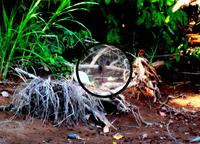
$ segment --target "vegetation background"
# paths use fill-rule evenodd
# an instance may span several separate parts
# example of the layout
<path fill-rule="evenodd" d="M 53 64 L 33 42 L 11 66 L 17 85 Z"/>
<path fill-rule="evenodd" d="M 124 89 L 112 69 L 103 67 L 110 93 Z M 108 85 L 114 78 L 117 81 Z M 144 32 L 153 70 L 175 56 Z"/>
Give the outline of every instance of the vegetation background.
<path fill-rule="evenodd" d="M 166 68 L 170 69 L 174 67 L 171 57 L 160 57 L 160 55 L 170 54 L 175 55 L 175 64 L 183 63 L 185 69 L 190 69 L 195 71 L 199 68 L 193 66 L 199 63 L 200 55 L 200 49 L 198 48 L 188 54 L 187 49 L 189 46 L 185 36 L 189 32 L 189 22 L 192 17 L 196 22 L 195 29 L 198 33 L 198 7 L 187 8 L 181 9 L 173 13 L 172 8 L 176 1 L 174 0 L 86 0 L 35 0 L 31 1 L 17 0 L 1 0 L 0 33 L 0 78 L 5 80 L 14 67 L 19 67 L 35 73 L 42 71 L 48 71 L 56 75 L 63 75 L 67 76 L 71 73 L 72 69 L 71 63 L 74 63 L 80 55 L 80 53 L 88 48 L 84 41 L 86 39 L 94 39 L 102 43 L 112 44 L 137 56 L 141 50 L 144 51 L 143 55 L 151 62 L 163 59 L 166 63 Z M 180 60 L 180 52 L 187 56 Z"/>

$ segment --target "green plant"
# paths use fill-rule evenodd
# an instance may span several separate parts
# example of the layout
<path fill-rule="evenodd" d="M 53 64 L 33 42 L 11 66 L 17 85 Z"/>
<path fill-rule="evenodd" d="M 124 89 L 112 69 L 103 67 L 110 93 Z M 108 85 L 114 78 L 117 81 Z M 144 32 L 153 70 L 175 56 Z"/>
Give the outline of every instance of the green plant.
<path fill-rule="evenodd" d="M 156 50 L 158 46 L 163 52 L 161 53 L 176 53 L 178 54 L 180 49 L 182 49 L 187 48 L 187 44 L 186 40 L 180 31 L 188 24 L 188 17 L 186 13 L 184 11 L 180 10 L 174 13 L 172 11 L 172 5 L 173 7 L 175 1 L 173 0 L 150 0 L 146 1 L 142 0 L 137 0 L 138 17 L 137 24 L 140 25 L 144 25 L 144 27 L 148 30 L 152 31 L 152 32 L 154 36 L 154 42 L 152 46 L 151 47 Z M 155 51 L 153 52 L 154 54 L 152 55 L 155 55 Z M 179 46 L 181 43 L 181 47 Z"/>
<path fill-rule="evenodd" d="M 189 54 L 189 55 L 194 57 L 198 59 L 199 61 L 200 59 L 200 47 L 194 47 L 196 48 L 189 49 L 187 50 L 187 54 Z"/>
<path fill-rule="evenodd" d="M 115 5 L 120 5 L 124 3 L 126 1 L 122 0 L 91 0 L 89 1 L 96 2 L 100 3 L 101 7 L 101 11 L 100 15 L 102 15 L 101 19 L 105 18 L 106 26 L 107 24 L 106 28 L 105 39 L 107 43 L 113 44 L 117 44 L 117 45 L 121 44 L 122 40 L 122 37 L 120 33 L 121 32 L 120 28 L 121 28 L 120 22 L 121 24 L 120 18 L 111 10 L 113 10 L 112 6 L 111 9 L 110 6 Z M 94 14 L 99 15 L 99 13 L 96 13 Z M 110 9 L 107 11 L 104 9 L 106 9 Z M 94 12 L 96 12 L 95 10 Z"/>
<path fill-rule="evenodd" d="M 40 66 L 44 66 L 48 67 L 51 71 L 56 72 L 62 72 L 66 70 L 70 71 L 71 67 L 69 66 L 69 62 L 64 59 L 62 55 L 65 50 L 74 47 L 78 42 L 82 42 L 84 38 L 91 37 L 91 33 L 83 24 L 76 20 L 72 15 L 73 12 L 81 10 L 86 11 L 87 9 L 83 7 L 85 6 L 97 3 L 92 2 L 83 2 L 77 3 L 72 5 L 70 0 L 55 1 L 59 3 L 57 8 L 54 12 L 50 13 L 48 17 L 42 17 L 42 13 L 41 8 L 44 4 L 41 0 L 37 0 L 32 2 L 30 8 L 27 7 L 28 10 L 23 13 L 22 18 L 16 22 L 19 7 L 13 8 L 10 15 L 7 14 L 6 10 L 3 5 L 2 11 L 3 15 L 3 24 L 0 25 L 0 75 L 0 79 L 5 79 L 10 68 L 17 64 L 27 67 L 28 66 L 35 66 L 32 64 L 36 64 Z M 70 23 L 72 27 L 77 27 L 76 31 L 67 26 L 68 23 Z"/>
<path fill-rule="evenodd" d="M 114 15 L 110 14 L 108 15 L 107 16 L 108 26 L 108 30 L 106 39 L 108 43 L 117 43 L 119 44 L 121 40 L 120 33 L 119 20 L 116 19 Z"/>

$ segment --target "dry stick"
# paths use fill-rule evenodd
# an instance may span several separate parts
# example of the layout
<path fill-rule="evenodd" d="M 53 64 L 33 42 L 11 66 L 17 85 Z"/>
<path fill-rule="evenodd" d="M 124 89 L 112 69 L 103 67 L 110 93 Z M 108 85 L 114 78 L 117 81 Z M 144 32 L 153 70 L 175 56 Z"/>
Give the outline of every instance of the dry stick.
<path fill-rule="evenodd" d="M 153 62 L 151 65 L 156 69 L 159 69 L 157 68 L 161 67 L 165 65 L 165 62 L 163 61 L 155 61 L 157 62 Z"/>
<path fill-rule="evenodd" d="M 153 67 L 151 67 L 144 59 L 140 61 L 142 62 L 140 63 L 142 63 L 148 68 L 149 68 L 150 73 L 154 73 L 153 74 L 157 81 L 160 81 L 159 77 L 157 75 Z"/>
<path fill-rule="evenodd" d="M 200 71 L 199 73 L 197 72 L 198 73 L 190 72 L 178 72 L 184 74 L 188 75 L 186 74 L 191 75 L 200 75 Z"/>
<path fill-rule="evenodd" d="M 95 44 L 99 44 L 99 42 L 93 39 L 92 40 L 86 39 L 85 38 L 84 42 L 89 43 Z"/>
<path fill-rule="evenodd" d="M 177 139 L 173 136 L 169 129 L 169 126 L 172 122 L 170 119 L 166 126 L 167 131 L 170 137 L 174 140 L 176 144 L 178 144 L 178 143 Z"/>
<path fill-rule="evenodd" d="M 170 57 L 178 55 L 176 54 L 166 54 L 162 55 L 155 55 L 154 57 L 160 58 L 161 57 Z"/>
<path fill-rule="evenodd" d="M 93 59 L 91 63 L 90 64 L 90 65 L 94 65 L 99 58 L 100 58 L 102 54 L 106 52 L 109 48 L 107 48 L 111 46 L 109 46 L 105 48 L 99 52 L 98 53 Z"/>
<path fill-rule="evenodd" d="M 78 66 L 81 68 L 85 68 L 86 69 L 87 68 L 92 69 L 96 69 L 100 66 L 99 65 L 89 64 L 82 64 Z M 114 66 L 105 66 L 105 69 L 109 70 L 120 71 L 120 72 L 123 71 L 123 72 L 127 70 L 125 69 Z"/>
<path fill-rule="evenodd" d="M 15 68 L 15 71 L 19 74 L 20 74 L 21 77 L 21 73 L 22 73 L 30 77 L 31 78 L 37 79 L 40 78 L 36 76 L 25 71 L 19 68 Z M 20 77 L 23 79 L 25 78 Z"/>

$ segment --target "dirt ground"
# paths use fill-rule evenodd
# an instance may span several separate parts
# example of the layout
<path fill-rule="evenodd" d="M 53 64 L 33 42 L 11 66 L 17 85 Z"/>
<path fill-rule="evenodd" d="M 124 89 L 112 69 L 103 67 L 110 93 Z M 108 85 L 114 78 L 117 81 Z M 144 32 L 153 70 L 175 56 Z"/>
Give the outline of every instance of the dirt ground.
<path fill-rule="evenodd" d="M 0 112 L 0 144 L 67 144 L 65 143 L 74 144 L 81 143 L 92 144 L 156 144 L 169 144 L 182 143 L 186 144 L 191 143 L 191 139 L 197 136 L 200 136 L 200 90 L 199 85 L 188 82 L 185 84 L 181 82 L 181 83 L 172 84 L 166 83 L 161 84 L 160 89 L 163 97 L 167 97 L 169 95 L 172 97 L 181 96 L 180 98 L 169 101 L 168 104 L 177 112 L 171 112 L 168 110 L 160 108 L 158 103 L 153 103 L 151 98 L 144 97 L 146 98 L 139 97 L 139 99 L 132 96 L 130 90 L 125 91 L 124 94 L 127 100 L 133 104 L 139 107 L 141 115 L 144 119 L 146 121 L 153 124 L 148 126 L 143 124 L 139 127 L 132 114 L 120 114 L 112 113 L 108 115 L 108 118 L 118 130 L 110 129 L 110 133 L 103 133 L 102 129 L 97 127 L 94 125 L 84 125 L 80 123 L 76 127 L 68 128 L 63 125 L 59 127 L 55 127 L 49 122 L 42 123 L 44 122 L 42 120 L 35 118 L 30 119 L 23 115 L 12 120 L 14 114 L 7 112 Z M 5 84 L 0 83 L 0 92 L 5 90 L 11 94 L 16 87 L 15 84 Z M 11 97 L 4 97 L 0 96 L 0 106 L 10 102 Z M 71 133 L 77 134 L 83 139 L 68 139 L 67 135 Z M 112 137 L 117 133 L 121 134 L 123 137 L 118 140 Z"/>

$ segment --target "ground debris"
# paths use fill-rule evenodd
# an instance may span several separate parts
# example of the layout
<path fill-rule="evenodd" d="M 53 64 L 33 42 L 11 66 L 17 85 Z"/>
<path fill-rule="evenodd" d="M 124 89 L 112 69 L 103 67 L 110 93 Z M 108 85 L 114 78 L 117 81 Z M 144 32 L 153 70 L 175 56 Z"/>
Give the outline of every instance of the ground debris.
<path fill-rule="evenodd" d="M 53 80 L 49 77 L 48 79 L 39 78 L 33 79 L 25 83 L 15 92 L 15 96 L 12 103 L 13 106 L 11 110 L 16 112 L 16 114 L 22 113 L 26 113 L 30 116 L 39 117 L 45 121 L 49 119 L 53 120 L 56 126 L 58 126 L 64 122 L 65 122 L 70 126 L 75 124 L 81 121 L 87 124 L 88 120 L 88 116 L 93 116 L 96 120 L 101 122 L 107 125 L 112 126 L 105 116 L 105 112 L 103 106 L 98 98 L 92 96 L 86 93 L 77 83 L 73 83 L 71 80 L 67 80 L 63 78 L 57 80 Z"/>
<path fill-rule="evenodd" d="M 117 133 L 113 135 L 113 138 L 117 140 L 121 139 L 125 136 L 119 133 Z"/>
<path fill-rule="evenodd" d="M 2 91 L 1 94 L 1 96 L 5 97 L 9 97 L 10 94 L 6 91 Z"/>
<path fill-rule="evenodd" d="M 132 79 L 129 85 L 128 86 L 129 90 L 130 88 L 131 90 L 132 95 L 142 96 L 149 97 L 154 97 L 154 102 L 161 98 L 161 94 L 159 89 L 158 87 L 158 83 L 162 81 L 160 79 L 156 72 L 156 69 L 148 63 L 148 60 L 142 57 L 136 57 L 136 58 L 133 63 L 133 68 Z"/>
<path fill-rule="evenodd" d="M 200 136 L 195 136 L 197 137 L 192 138 L 190 142 L 195 143 L 196 142 L 200 142 Z"/>

